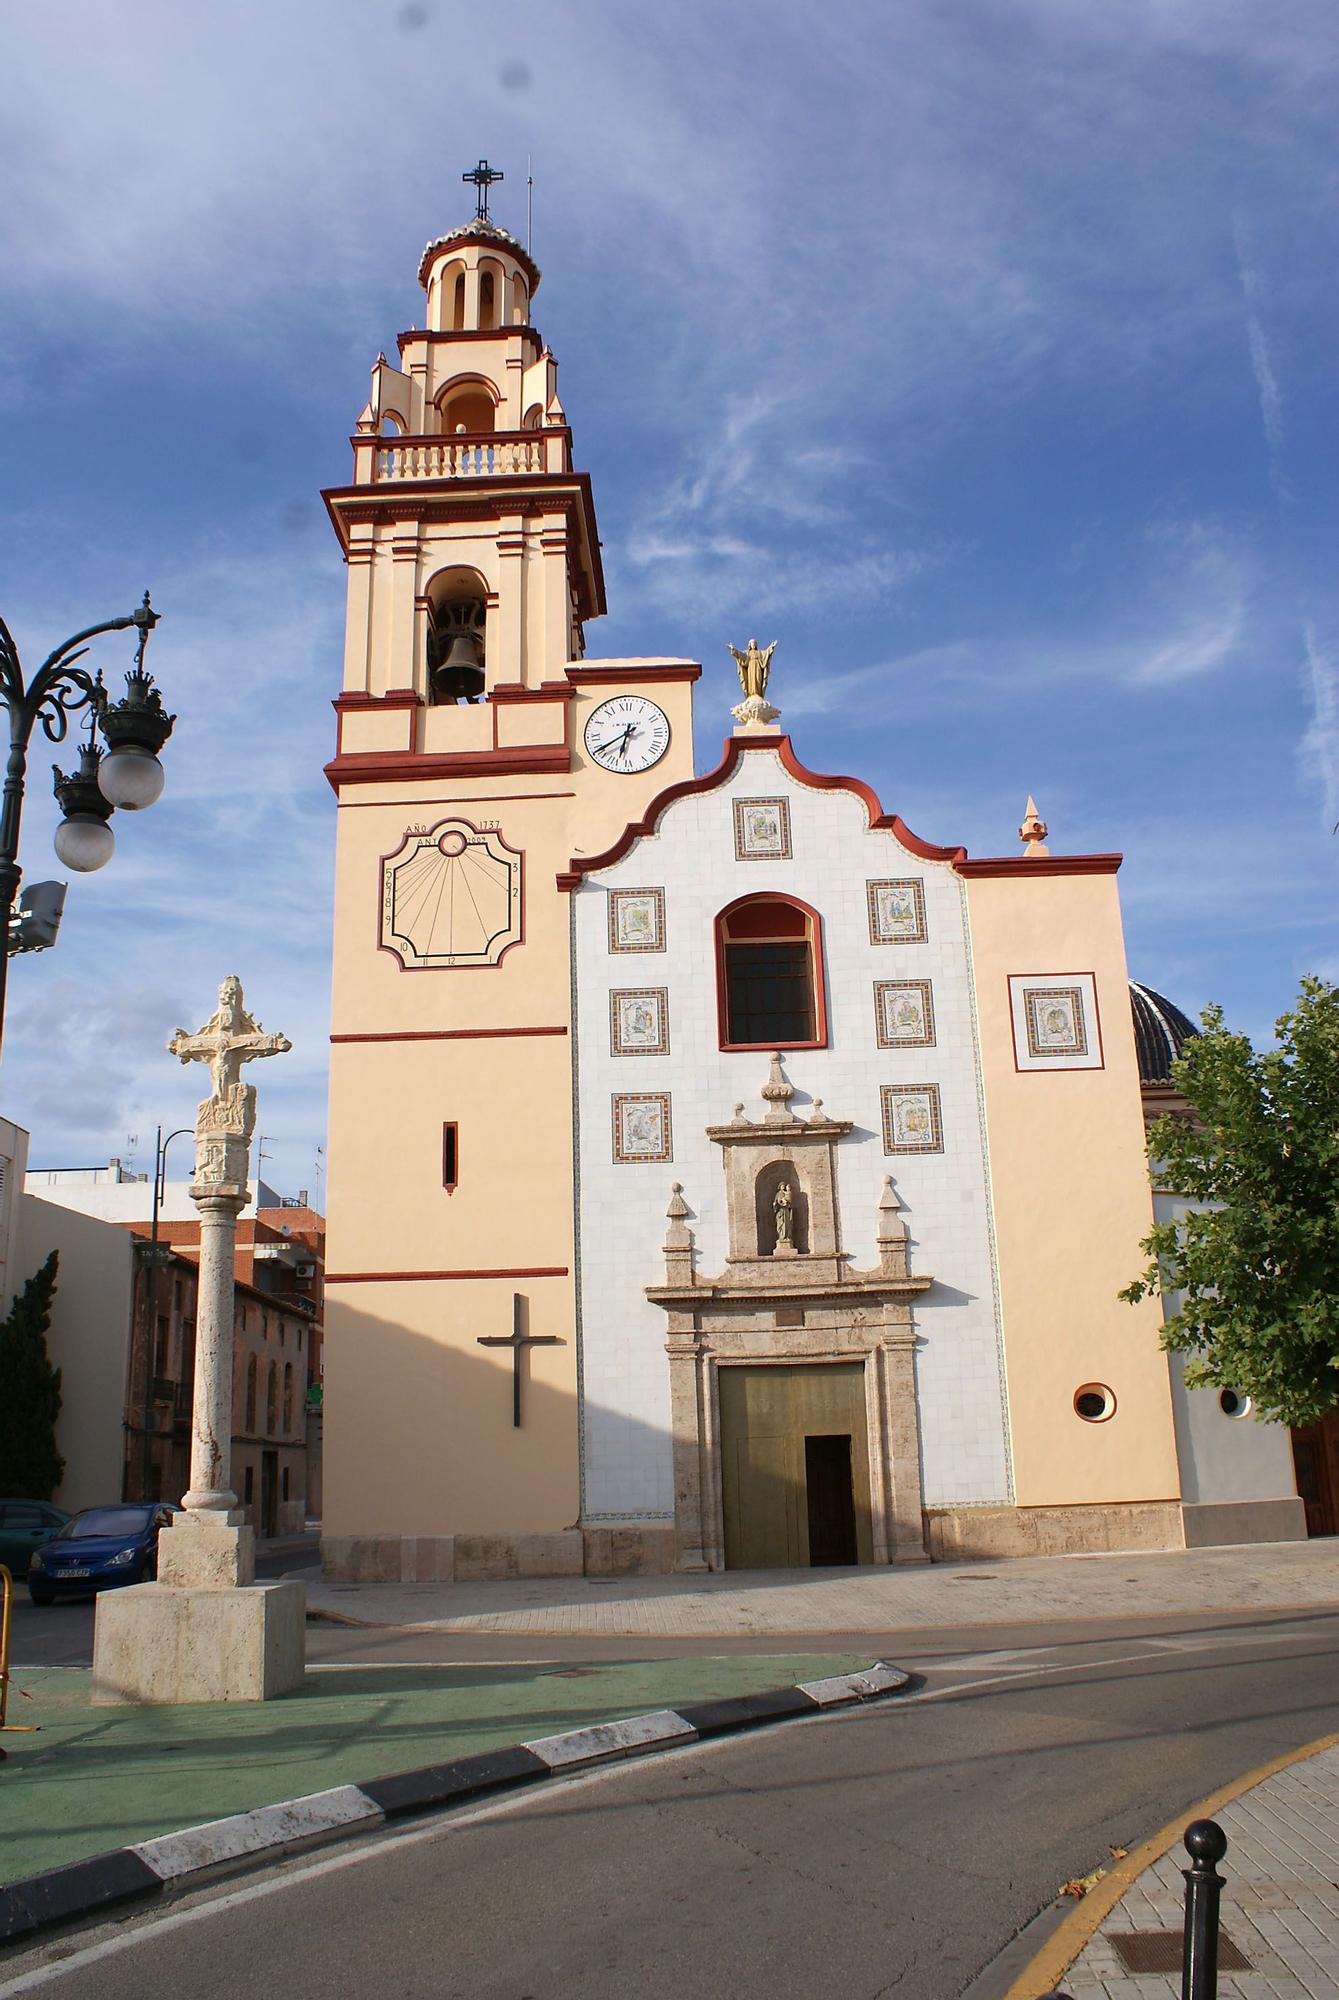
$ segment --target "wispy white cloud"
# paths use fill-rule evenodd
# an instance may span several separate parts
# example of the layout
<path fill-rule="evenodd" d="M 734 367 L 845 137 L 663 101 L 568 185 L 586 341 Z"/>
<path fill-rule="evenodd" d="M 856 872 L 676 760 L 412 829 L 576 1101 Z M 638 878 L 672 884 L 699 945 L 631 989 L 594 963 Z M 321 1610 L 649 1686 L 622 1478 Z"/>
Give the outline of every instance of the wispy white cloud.
<path fill-rule="evenodd" d="M 1265 299 L 1264 279 L 1250 252 L 1248 226 L 1239 210 L 1233 217 L 1233 233 L 1239 280 L 1246 303 L 1246 327 L 1251 366 L 1256 386 L 1262 426 L 1267 447 L 1271 484 L 1282 501 L 1292 498 L 1283 475 L 1284 438 L 1283 400 L 1261 315 Z"/>
<path fill-rule="evenodd" d="M 1304 684 L 1312 713 L 1302 744 L 1303 763 L 1320 789 L 1326 823 L 1332 826 L 1339 817 L 1339 651 L 1322 644 L 1313 625 L 1304 627 Z"/>

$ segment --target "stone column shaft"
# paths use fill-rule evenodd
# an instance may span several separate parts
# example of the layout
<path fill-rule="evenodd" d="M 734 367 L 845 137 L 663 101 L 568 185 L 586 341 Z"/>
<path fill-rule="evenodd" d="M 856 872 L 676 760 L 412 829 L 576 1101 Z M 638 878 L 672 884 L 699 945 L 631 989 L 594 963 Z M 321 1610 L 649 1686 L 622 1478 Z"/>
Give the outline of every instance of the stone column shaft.
<path fill-rule="evenodd" d="M 238 1503 L 230 1484 L 233 1401 L 234 1307 L 234 1250 L 237 1218 L 244 1201 L 235 1195 L 192 1193 L 200 1215 L 201 1237 L 197 1309 L 190 1489 L 183 1497 L 183 1505 L 194 1513 L 227 1515 Z"/>

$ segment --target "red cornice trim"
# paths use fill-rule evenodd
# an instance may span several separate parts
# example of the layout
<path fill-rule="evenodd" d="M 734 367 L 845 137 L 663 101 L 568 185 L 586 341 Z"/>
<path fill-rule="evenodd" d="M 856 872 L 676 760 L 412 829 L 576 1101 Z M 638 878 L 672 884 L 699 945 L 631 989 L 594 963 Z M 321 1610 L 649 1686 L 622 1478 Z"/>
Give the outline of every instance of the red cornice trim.
<path fill-rule="evenodd" d="M 967 878 L 1005 878 L 1039 876 L 1063 876 L 1085 874 L 1115 874 L 1122 864 L 1123 855 L 1118 853 L 1056 856 L 1032 859 L 1024 855 L 970 860 L 965 858 L 955 861 L 956 872 Z"/>
<path fill-rule="evenodd" d="M 413 329 L 400 333 L 397 337 L 397 348 L 402 356 L 407 345 L 415 343 L 438 344 L 484 340 L 495 340 L 518 336 L 529 339 L 542 350 L 542 339 L 537 329 L 530 322 L 510 324 L 500 328 L 432 331 Z"/>
<path fill-rule="evenodd" d="M 875 792 L 860 779 L 813 773 L 796 758 L 788 735 L 762 735 L 727 737 L 721 763 L 709 773 L 673 784 L 655 797 L 641 820 L 630 824 L 611 847 L 592 857 L 573 857 L 556 878 L 560 890 L 574 890 L 584 875 L 608 867 L 625 855 L 637 839 L 652 833 L 661 814 L 681 797 L 710 792 L 731 776 L 745 750 L 778 750 L 784 770 L 798 781 L 818 789 L 847 790 L 861 798 L 869 814 L 871 830 L 890 830 L 912 852 L 924 858 L 959 863 L 965 856 L 965 849 L 933 846 L 912 833 L 896 814 L 885 813 Z"/>
<path fill-rule="evenodd" d="M 584 620 L 606 614 L 607 606 L 604 573 L 590 477 L 585 471 L 491 476 L 487 479 L 396 481 L 322 489 L 321 497 L 347 558 L 349 550 L 346 522 L 372 523 L 388 512 L 419 521 L 485 518 L 518 511 L 514 496 L 523 491 L 531 513 L 558 512 L 581 516 L 582 551 L 589 566 L 589 585 L 579 557 L 574 563 L 575 581 L 582 596 L 580 615 Z"/>
<path fill-rule="evenodd" d="M 332 707 L 339 713 L 370 708 L 395 710 L 410 709 L 423 705 L 423 698 L 413 689 L 396 689 L 379 696 L 370 693 L 355 691 L 343 693 L 332 701 Z"/>
<path fill-rule="evenodd" d="M 567 670 L 568 680 L 576 687 L 587 685 L 604 685 L 626 682 L 687 681 L 692 683 L 701 677 L 702 667 L 695 663 L 684 661 L 647 666 L 570 666 Z"/>
<path fill-rule="evenodd" d="M 564 682 L 543 682 L 539 687 L 530 687 L 520 683 L 498 683 L 490 690 L 487 698 L 492 702 L 505 704 L 531 702 L 546 702 L 575 699 L 576 689 Z"/>
<path fill-rule="evenodd" d="M 451 1269 L 445 1270 L 326 1273 L 324 1282 L 327 1287 L 333 1284 L 366 1284 L 404 1282 L 507 1279 L 543 1277 L 566 1277 L 570 1275 L 569 1267 L 519 1267 L 490 1269 Z"/>
<path fill-rule="evenodd" d="M 329 1039 L 332 1044 L 464 1040 L 468 1039 L 551 1036 L 567 1036 L 568 1028 L 564 1025 L 550 1026 L 440 1030 L 330 1033 Z"/>
<path fill-rule="evenodd" d="M 571 755 L 566 745 L 545 745 L 470 752 L 428 754 L 391 751 L 339 755 L 323 767 L 331 788 L 338 792 L 341 784 L 413 781 L 472 776 L 571 772 Z"/>

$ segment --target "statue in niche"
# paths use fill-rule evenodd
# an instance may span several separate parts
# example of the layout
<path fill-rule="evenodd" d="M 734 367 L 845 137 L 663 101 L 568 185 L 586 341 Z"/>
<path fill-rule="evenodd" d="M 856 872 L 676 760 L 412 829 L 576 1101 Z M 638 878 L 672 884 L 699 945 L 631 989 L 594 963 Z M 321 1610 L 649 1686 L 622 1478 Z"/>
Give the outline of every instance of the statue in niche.
<path fill-rule="evenodd" d="M 782 1255 L 795 1254 L 794 1235 L 794 1212 L 793 1193 L 789 1182 L 783 1181 L 778 1186 L 773 1204 L 776 1236 L 776 1251 Z"/>

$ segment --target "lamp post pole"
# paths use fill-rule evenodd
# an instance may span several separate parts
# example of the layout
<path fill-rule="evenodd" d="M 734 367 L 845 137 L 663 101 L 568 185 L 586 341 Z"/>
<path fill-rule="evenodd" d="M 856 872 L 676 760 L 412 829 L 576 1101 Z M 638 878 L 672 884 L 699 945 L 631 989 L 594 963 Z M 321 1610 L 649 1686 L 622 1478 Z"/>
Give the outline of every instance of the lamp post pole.
<path fill-rule="evenodd" d="M 2 1039 L 7 980 L 9 929 L 21 877 L 18 853 L 29 744 L 37 721 L 52 744 L 65 740 L 71 717 L 87 711 L 90 727 L 89 743 L 81 749 L 79 773 L 66 779 L 57 772 L 56 793 L 66 816 L 57 836 L 57 851 L 68 866 L 85 873 L 108 860 L 114 843 L 105 822 L 116 804 L 133 811 L 153 802 L 161 791 L 162 773 L 156 756 L 176 719 L 166 715 L 143 661 L 148 634 L 159 621 L 146 593 L 142 605 L 129 615 L 101 622 L 72 635 L 47 656 L 29 684 L 25 681 L 17 647 L 4 621 L 0 618 L 0 704 L 8 711 L 9 744 L 0 809 L 0 922 L 5 927 L 0 956 L 0 1035 Z M 135 667 L 127 678 L 127 698 L 110 704 L 100 678 L 75 664 L 87 650 L 86 641 L 102 634 L 132 627 L 140 633 Z M 94 723 L 102 730 L 109 752 L 106 761 L 92 740 Z"/>
<path fill-rule="evenodd" d="M 156 1308 L 158 1293 L 158 1256 L 160 1209 L 165 1191 L 167 1150 L 174 1139 L 189 1132 L 194 1128 L 177 1128 L 164 1139 L 160 1123 L 156 1130 L 155 1164 L 152 1203 L 148 1295 L 145 1318 L 143 1422 L 142 1451 L 142 1499 L 148 1500 L 151 1462 L 152 1374 L 152 1353 L 156 1324 Z"/>

